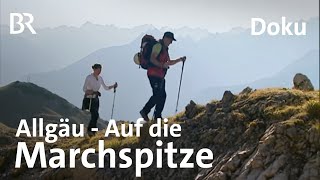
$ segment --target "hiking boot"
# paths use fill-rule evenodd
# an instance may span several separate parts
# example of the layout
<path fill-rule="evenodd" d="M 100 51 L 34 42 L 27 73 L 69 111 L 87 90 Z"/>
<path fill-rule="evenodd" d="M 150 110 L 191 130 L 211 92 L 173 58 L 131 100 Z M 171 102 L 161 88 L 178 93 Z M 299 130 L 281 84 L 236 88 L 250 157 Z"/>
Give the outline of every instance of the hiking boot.
<path fill-rule="evenodd" d="M 144 111 L 145 110 L 141 110 L 140 113 L 141 117 L 146 121 L 149 121 L 149 117 L 148 116 Z"/>

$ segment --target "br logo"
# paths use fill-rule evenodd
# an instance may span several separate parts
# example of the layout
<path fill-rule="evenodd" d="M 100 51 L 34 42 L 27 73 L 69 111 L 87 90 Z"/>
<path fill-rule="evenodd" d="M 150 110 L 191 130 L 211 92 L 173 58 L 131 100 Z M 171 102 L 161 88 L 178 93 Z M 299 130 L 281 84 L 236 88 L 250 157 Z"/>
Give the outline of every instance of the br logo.
<path fill-rule="evenodd" d="M 26 26 L 30 31 L 33 34 L 37 34 L 36 32 L 31 25 L 31 24 L 34 20 L 34 18 L 32 14 L 28 13 L 10 13 L 10 34 L 18 34 L 22 33 L 25 29 Z M 16 25 L 18 26 L 16 29 Z"/>

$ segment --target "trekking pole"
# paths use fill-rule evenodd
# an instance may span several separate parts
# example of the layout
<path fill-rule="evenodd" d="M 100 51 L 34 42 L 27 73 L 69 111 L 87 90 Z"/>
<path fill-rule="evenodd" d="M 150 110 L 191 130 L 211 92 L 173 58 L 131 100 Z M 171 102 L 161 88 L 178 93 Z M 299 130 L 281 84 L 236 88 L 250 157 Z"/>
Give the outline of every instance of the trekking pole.
<path fill-rule="evenodd" d="M 180 93 L 181 86 L 183 74 L 184 66 L 185 61 L 183 61 L 181 74 L 180 78 L 180 82 L 179 87 L 177 100 L 176 104 L 176 108 L 175 112 L 176 114 L 178 110 L 178 106 Z"/>
<path fill-rule="evenodd" d="M 116 88 L 114 88 L 114 93 L 113 102 L 111 115 L 111 119 L 113 119 L 114 107 L 116 94 Z"/>

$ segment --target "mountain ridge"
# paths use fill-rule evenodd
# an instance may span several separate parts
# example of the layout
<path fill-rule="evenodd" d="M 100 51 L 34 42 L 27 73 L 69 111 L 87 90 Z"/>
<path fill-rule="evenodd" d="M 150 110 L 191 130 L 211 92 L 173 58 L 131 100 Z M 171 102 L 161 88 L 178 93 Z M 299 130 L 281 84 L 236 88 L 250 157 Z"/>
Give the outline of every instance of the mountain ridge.
<path fill-rule="evenodd" d="M 114 137 L 104 138 L 104 129 L 91 138 L 86 137 L 80 138 L 63 138 L 48 148 L 59 147 L 67 151 L 71 148 L 79 148 L 83 149 L 97 147 L 98 140 L 104 140 L 106 148 L 112 148 L 117 152 L 123 148 L 134 148 L 149 147 L 154 153 L 158 147 L 154 143 L 159 139 L 165 143 L 173 142 L 175 148 L 193 148 L 195 152 L 202 148 L 210 148 L 214 154 L 214 159 L 212 163 L 212 168 L 202 169 L 196 166 L 190 169 L 171 169 L 166 166 L 167 157 L 163 156 L 163 165 L 161 169 L 156 168 L 155 162 L 148 168 L 142 170 L 142 177 L 146 179 L 214 179 L 265 179 L 269 178 L 282 179 L 316 179 L 320 177 L 319 166 L 320 134 L 320 113 L 319 91 L 305 91 L 297 89 L 277 88 L 253 90 L 247 89 L 236 96 L 229 91 L 225 91 L 223 99 L 210 101 L 205 105 L 196 104 L 191 101 L 182 112 L 173 117 L 169 117 L 169 124 L 179 123 L 182 129 L 180 138 L 169 137 L 153 138 L 147 134 L 147 128 L 143 128 L 141 137 L 118 138 Z M 0 137 L 6 137 L 7 141 L 0 141 L 7 145 L 0 148 L 0 170 L 4 179 L 12 177 L 24 177 L 28 179 L 54 179 L 69 178 L 74 179 L 83 178 L 88 179 L 92 178 L 99 179 L 135 179 L 135 167 L 125 169 L 109 168 L 106 164 L 104 169 L 96 168 L 86 168 L 81 165 L 81 158 L 76 160 L 77 168 L 40 169 L 38 160 L 34 169 L 23 168 L 13 169 L 14 153 L 15 149 L 8 149 L 4 147 L 11 146 L 18 140 L 9 140 L 10 135 L 2 133 L 0 123 Z M 87 159 L 91 163 L 98 163 L 99 158 L 98 154 L 90 154 Z M 181 154 L 174 154 L 174 163 L 181 162 L 182 158 Z M 195 162 L 194 154 L 189 162 Z M 127 126 L 129 122 L 122 122 L 120 124 Z M 34 144 L 26 139 L 22 139 L 29 144 Z M 135 161 L 134 154 L 129 155 Z M 150 122 L 146 127 L 151 126 Z"/>
<path fill-rule="evenodd" d="M 30 127 L 32 123 L 32 118 L 44 118 L 44 125 L 51 122 L 55 123 L 59 122 L 60 118 L 68 118 L 70 121 L 70 123 L 80 124 L 81 123 L 87 125 L 90 119 L 89 114 L 82 111 L 72 104 L 69 103 L 66 99 L 62 98 L 57 95 L 52 93 L 44 88 L 38 86 L 32 83 L 22 82 L 17 81 L 5 86 L 0 88 L 0 99 L 5 103 L 2 107 L 0 113 L 0 121 L 7 126 L 13 128 L 17 128 L 21 119 L 26 119 Z M 100 119 L 97 125 L 101 128 L 105 127 L 105 123 Z"/>

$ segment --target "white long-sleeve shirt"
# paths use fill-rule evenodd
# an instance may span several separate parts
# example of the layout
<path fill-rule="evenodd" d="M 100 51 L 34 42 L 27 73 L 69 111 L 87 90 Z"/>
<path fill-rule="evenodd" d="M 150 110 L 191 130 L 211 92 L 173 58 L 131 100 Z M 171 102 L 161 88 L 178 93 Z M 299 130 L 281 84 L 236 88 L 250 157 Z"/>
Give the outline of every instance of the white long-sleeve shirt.
<path fill-rule="evenodd" d="M 102 85 L 105 90 L 110 90 L 111 88 L 105 84 L 105 83 L 102 77 L 100 76 L 99 75 L 97 80 L 96 77 L 92 74 L 91 74 L 86 77 L 85 82 L 83 87 L 83 91 L 86 92 L 87 90 L 98 91 L 99 91 L 99 90 L 101 86 Z"/>

